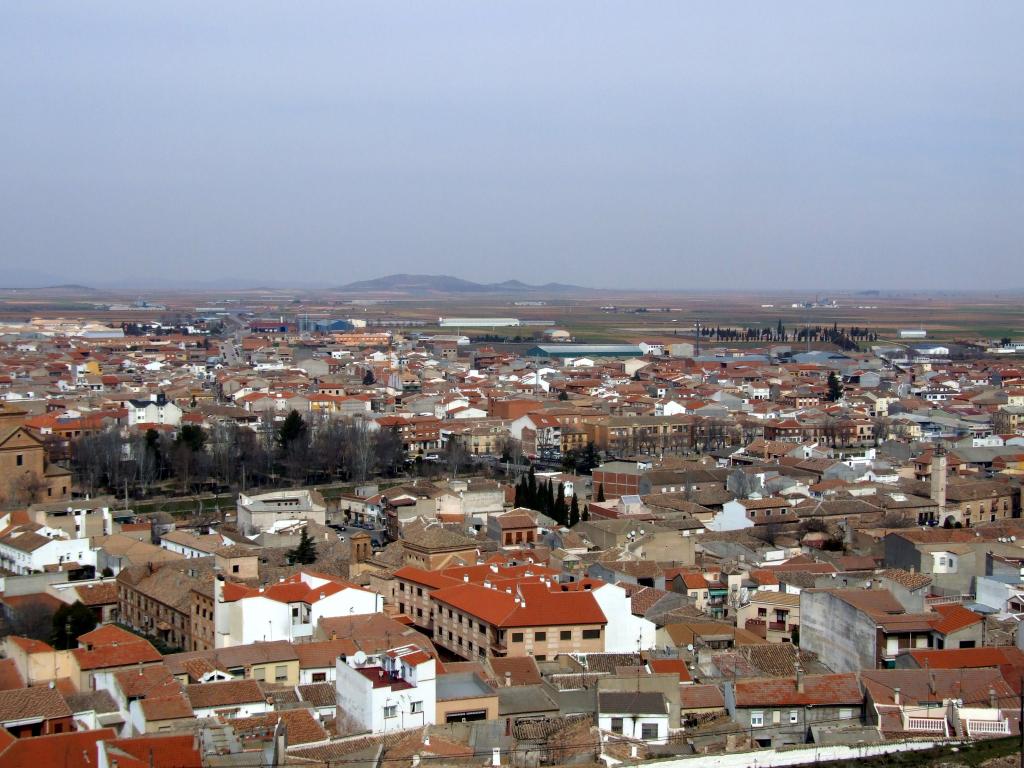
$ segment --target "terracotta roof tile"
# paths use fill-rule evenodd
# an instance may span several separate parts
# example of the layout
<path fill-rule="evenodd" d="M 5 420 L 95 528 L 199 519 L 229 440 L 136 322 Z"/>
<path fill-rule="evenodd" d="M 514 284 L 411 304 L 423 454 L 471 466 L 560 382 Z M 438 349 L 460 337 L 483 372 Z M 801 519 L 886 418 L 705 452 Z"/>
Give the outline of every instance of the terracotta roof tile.
<path fill-rule="evenodd" d="M 109 728 L 90 731 L 83 731 L 20 739 L 9 744 L 0 755 L 0 763 L 6 768 L 40 768 L 44 766 L 67 766 L 82 765 L 82 754 L 97 755 L 97 742 L 116 737 L 115 732 Z"/>
<path fill-rule="evenodd" d="M 265 742 L 271 739 L 278 720 L 282 721 L 287 729 L 288 742 L 290 746 L 323 741 L 328 738 L 328 734 L 313 715 L 310 709 L 301 708 L 275 711 L 260 715 L 243 718 L 231 718 L 226 720 L 245 745 L 250 745 L 254 742 Z"/>
<path fill-rule="evenodd" d="M 768 706 L 786 706 L 860 704 L 864 699 L 855 674 L 832 674 L 830 675 L 803 675 L 803 692 L 799 691 L 796 678 L 763 678 L 740 680 L 735 683 L 737 705 L 743 707 Z"/>
<path fill-rule="evenodd" d="M 196 737 L 192 734 L 175 734 L 171 735 L 150 735 L 109 741 L 106 746 L 109 757 L 114 759 L 120 768 L 125 768 L 137 764 L 139 768 L 179 768 L 179 766 L 198 766 L 202 764 L 202 756 L 197 748 Z"/>
<path fill-rule="evenodd" d="M 264 700 L 264 696 L 257 682 L 253 680 L 232 680 L 226 681 L 187 685 L 185 692 L 192 707 L 202 709 L 220 707 L 227 707 Z"/>
<path fill-rule="evenodd" d="M 958 604 L 932 606 L 933 610 L 941 616 L 933 621 L 933 627 L 937 632 L 948 634 L 982 622 L 984 617 Z"/>
<path fill-rule="evenodd" d="M 4 691 L 0 691 L 0 724 L 25 718 L 38 717 L 45 719 L 54 719 L 72 716 L 72 712 L 60 692 L 55 688 L 41 687 L 24 688 Z"/>

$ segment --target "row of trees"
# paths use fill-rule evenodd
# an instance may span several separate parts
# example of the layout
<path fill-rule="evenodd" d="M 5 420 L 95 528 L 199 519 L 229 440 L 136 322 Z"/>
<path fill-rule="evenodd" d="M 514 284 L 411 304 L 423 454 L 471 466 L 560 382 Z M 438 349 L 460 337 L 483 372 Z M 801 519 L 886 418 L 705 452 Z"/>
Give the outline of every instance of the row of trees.
<path fill-rule="evenodd" d="M 81 437 L 72 445 L 71 464 L 84 490 L 94 494 L 102 490 L 149 495 L 159 487 L 188 493 L 215 485 L 242 488 L 254 486 L 346 480 L 363 481 L 378 475 L 393 476 L 403 471 L 406 456 L 399 436 L 391 430 L 369 431 L 363 422 L 316 418 L 309 421 L 293 410 L 277 428 L 271 424 L 257 431 L 232 423 L 220 423 L 208 429 L 192 424 L 182 425 L 175 438 L 153 429 L 125 437 L 116 429 Z"/>
<path fill-rule="evenodd" d="M 767 327 L 751 327 L 741 328 L 714 326 L 700 329 L 700 336 L 710 340 L 730 342 L 746 341 L 751 342 L 773 342 L 778 343 L 806 341 L 809 335 L 812 341 L 832 342 L 844 350 L 853 350 L 858 349 L 857 341 L 873 342 L 877 340 L 877 334 L 868 329 L 855 326 L 842 329 L 835 323 L 830 329 L 826 326 L 816 326 L 801 328 L 794 330 L 787 329 L 780 318 L 775 328 Z"/>
<path fill-rule="evenodd" d="M 559 525 L 573 527 L 581 520 L 589 520 L 589 512 L 585 506 L 581 514 L 577 495 L 573 493 L 567 504 L 564 483 L 555 484 L 550 480 L 538 482 L 532 466 L 528 473 L 521 475 L 515 487 L 515 506 L 536 510 L 555 520 Z"/>

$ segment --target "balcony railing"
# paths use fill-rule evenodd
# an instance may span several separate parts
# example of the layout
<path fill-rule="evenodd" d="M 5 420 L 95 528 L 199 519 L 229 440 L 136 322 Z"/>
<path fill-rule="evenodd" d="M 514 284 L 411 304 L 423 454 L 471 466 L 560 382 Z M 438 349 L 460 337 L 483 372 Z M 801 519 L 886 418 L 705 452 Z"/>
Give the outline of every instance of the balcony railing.
<path fill-rule="evenodd" d="M 1010 734 L 1010 728 L 1008 719 L 996 720 L 988 720 L 968 719 L 966 722 L 967 733 L 969 737 L 982 736 L 1002 736 Z"/>
<path fill-rule="evenodd" d="M 934 733 L 941 733 L 948 738 L 949 733 L 948 724 L 945 717 L 940 718 L 920 717 L 908 716 L 904 715 L 904 730 L 909 731 L 916 731 Z"/>
<path fill-rule="evenodd" d="M 932 596 L 926 597 L 926 604 L 930 606 L 939 605 L 959 604 L 973 602 L 975 598 L 973 595 L 966 594 L 962 595 Z"/>

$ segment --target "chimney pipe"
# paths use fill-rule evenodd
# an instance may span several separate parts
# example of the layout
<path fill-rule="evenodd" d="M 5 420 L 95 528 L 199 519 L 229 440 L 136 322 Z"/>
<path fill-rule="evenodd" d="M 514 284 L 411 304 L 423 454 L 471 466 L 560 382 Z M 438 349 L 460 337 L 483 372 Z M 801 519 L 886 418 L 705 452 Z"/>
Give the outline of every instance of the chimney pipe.
<path fill-rule="evenodd" d="M 902 690 L 898 687 L 893 688 L 893 697 L 895 705 L 900 705 L 900 692 Z"/>

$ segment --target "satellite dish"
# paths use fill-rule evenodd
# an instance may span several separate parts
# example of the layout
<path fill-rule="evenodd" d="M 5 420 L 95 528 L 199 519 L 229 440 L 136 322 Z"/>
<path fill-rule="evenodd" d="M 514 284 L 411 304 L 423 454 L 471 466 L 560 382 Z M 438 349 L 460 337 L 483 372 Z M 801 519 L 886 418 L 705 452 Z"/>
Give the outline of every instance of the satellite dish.
<path fill-rule="evenodd" d="M 634 529 L 635 530 L 631 530 L 629 535 L 632 537 L 635 537 L 636 535 L 636 530 Z"/>
<path fill-rule="evenodd" d="M 368 657 L 366 653 L 359 649 L 352 657 L 354 662 L 358 665 L 362 665 L 366 663 Z"/>
<path fill-rule="evenodd" d="M 686 649 L 687 647 L 687 651 L 691 652 L 695 649 L 694 648 L 693 644 L 687 644 Z"/>
<path fill-rule="evenodd" d="M 1010 542 L 1014 542 L 1016 541 L 1016 537 L 1017 536 L 1013 535 L 1011 536 L 1010 537 Z"/>

